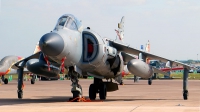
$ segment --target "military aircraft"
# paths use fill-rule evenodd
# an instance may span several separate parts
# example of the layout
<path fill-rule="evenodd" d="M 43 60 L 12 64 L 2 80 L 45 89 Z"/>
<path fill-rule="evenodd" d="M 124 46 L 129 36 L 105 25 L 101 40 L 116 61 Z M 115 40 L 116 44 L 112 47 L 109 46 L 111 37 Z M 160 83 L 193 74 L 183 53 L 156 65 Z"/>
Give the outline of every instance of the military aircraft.
<path fill-rule="evenodd" d="M 2 59 L 0 62 L 0 72 L 1 80 L 5 83 L 3 84 L 8 84 L 8 79 L 4 77 L 5 75 L 10 74 L 17 74 L 17 70 L 15 69 L 13 69 L 11 68 L 12 64 L 13 64 L 22 59 L 21 57 L 17 56 L 9 55 L 11 56 L 6 56 L 3 58 Z"/>
<path fill-rule="evenodd" d="M 1 80 L 5 83 L 3 84 L 8 84 L 8 79 L 4 77 L 6 76 L 4 75 L 11 74 L 9 75 L 17 74 L 17 70 L 15 69 L 13 69 L 11 68 L 13 64 L 23 59 L 23 58 L 19 56 L 9 55 L 10 56 L 6 56 L 3 58 L 2 59 L 0 62 L 0 72 Z M 34 54 L 40 51 L 39 45 L 39 41 L 36 45 L 35 49 L 33 53 Z M 35 78 L 36 78 L 35 74 L 32 74 L 31 84 L 34 84 L 35 82 Z M 23 73 L 25 74 L 27 73 L 31 73 L 26 69 L 24 69 Z"/>
<path fill-rule="evenodd" d="M 147 58 L 152 59 L 161 60 L 159 61 L 169 62 L 171 66 L 174 64 L 178 64 L 184 66 L 183 91 L 183 96 L 186 101 L 188 95 L 187 84 L 188 70 L 190 70 L 190 66 L 176 61 L 174 61 L 161 57 L 136 49 L 126 45 L 121 42 L 124 36 L 124 16 L 118 26 L 118 40 L 112 40 L 107 38 L 103 38 L 97 33 L 88 27 L 84 29 L 81 23 L 76 17 L 71 14 L 63 14 L 58 20 L 54 29 L 50 32 L 45 34 L 40 38 L 39 42 L 39 46 L 41 51 L 35 54 L 31 55 L 16 63 L 11 67 L 18 70 L 18 98 L 23 98 L 23 87 L 22 89 L 23 81 L 23 71 L 25 67 L 31 72 L 40 76 L 53 77 L 59 77 L 59 73 L 65 69 L 63 68 L 68 68 L 68 74 L 72 82 L 72 87 L 71 91 L 73 95 L 73 98 L 82 97 L 82 88 L 79 82 L 78 78 L 81 76 L 87 77 L 88 76 L 93 76 L 94 80 L 89 89 L 89 97 L 92 101 L 96 99 L 96 94 L 99 93 L 100 100 L 105 100 L 108 92 L 114 91 L 118 90 L 118 84 L 111 81 L 113 79 L 119 82 L 118 77 L 121 77 L 121 73 L 125 65 L 127 65 L 128 70 L 133 74 L 140 77 L 145 78 L 151 77 L 155 69 L 144 61 L 147 59 Z M 128 54 L 140 55 L 143 61 L 136 59 Z M 106 79 L 107 81 L 102 80 Z"/>
<path fill-rule="evenodd" d="M 8 84 L 8 78 L 5 78 L 5 75 L 9 75 L 7 74 L 12 75 L 17 74 L 17 70 L 15 69 L 13 69 L 11 68 L 12 64 L 13 64 L 21 60 L 22 58 L 18 56 L 10 55 L 9 56 L 5 56 L 0 62 L 0 75 L 1 77 L 0 84 L 2 80 L 4 83 L 4 84 Z M 32 74 L 31 83 L 31 84 L 35 84 L 36 75 L 34 74 Z M 30 71 L 29 71 L 25 68 L 23 72 L 23 74 L 30 74 Z"/>

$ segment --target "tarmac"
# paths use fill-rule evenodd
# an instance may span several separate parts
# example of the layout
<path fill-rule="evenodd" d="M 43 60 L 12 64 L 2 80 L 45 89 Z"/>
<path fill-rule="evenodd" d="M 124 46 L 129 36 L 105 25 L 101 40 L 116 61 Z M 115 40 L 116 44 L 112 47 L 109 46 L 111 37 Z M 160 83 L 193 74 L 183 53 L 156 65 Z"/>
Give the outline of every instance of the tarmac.
<path fill-rule="evenodd" d="M 189 80 L 188 84 L 189 95 L 188 100 L 183 100 L 182 91 L 182 80 L 153 80 L 152 85 L 148 85 L 147 80 L 141 80 L 135 84 L 132 80 L 124 80 L 125 85 L 119 85 L 119 90 L 117 91 L 107 93 L 107 99 L 104 101 L 100 101 L 97 94 L 97 101 L 93 102 L 68 102 L 68 99 L 72 97 L 71 90 L 71 80 L 46 81 L 38 81 L 33 85 L 30 84 L 30 81 L 25 81 L 24 95 L 23 99 L 17 99 L 17 81 L 13 80 L 6 85 L 0 85 L 0 112 L 36 112 L 200 112 L 200 80 Z M 94 80 L 88 79 L 80 79 L 80 83 L 83 89 L 83 96 L 88 98 L 88 94 L 89 86 Z"/>

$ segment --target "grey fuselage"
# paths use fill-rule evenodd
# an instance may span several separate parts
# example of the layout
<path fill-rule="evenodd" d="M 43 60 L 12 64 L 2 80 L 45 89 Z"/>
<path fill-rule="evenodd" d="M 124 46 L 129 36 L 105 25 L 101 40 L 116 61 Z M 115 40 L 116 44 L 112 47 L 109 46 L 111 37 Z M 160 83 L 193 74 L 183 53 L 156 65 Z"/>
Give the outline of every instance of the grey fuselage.
<path fill-rule="evenodd" d="M 75 66 L 76 69 L 80 74 L 93 76 L 99 78 L 113 78 L 119 75 L 123 69 L 122 57 L 121 57 L 120 53 L 117 53 L 116 49 L 111 47 L 106 39 L 101 37 L 96 33 L 88 28 L 84 29 L 82 27 L 81 23 L 79 23 L 77 19 L 72 15 L 67 14 L 60 17 L 56 25 L 55 29 L 51 32 L 44 35 L 42 37 L 39 42 L 40 47 L 42 52 L 49 57 L 49 58 L 58 63 L 60 64 L 63 62 L 61 61 L 65 56 L 64 66 L 67 68 L 71 66 Z M 68 25 L 68 24 L 72 23 L 68 21 L 70 21 L 75 22 L 71 25 L 73 26 Z M 51 41 L 56 40 L 55 44 Z M 74 23 L 75 25 L 74 27 L 73 25 Z M 61 22 L 66 21 L 63 23 Z"/>

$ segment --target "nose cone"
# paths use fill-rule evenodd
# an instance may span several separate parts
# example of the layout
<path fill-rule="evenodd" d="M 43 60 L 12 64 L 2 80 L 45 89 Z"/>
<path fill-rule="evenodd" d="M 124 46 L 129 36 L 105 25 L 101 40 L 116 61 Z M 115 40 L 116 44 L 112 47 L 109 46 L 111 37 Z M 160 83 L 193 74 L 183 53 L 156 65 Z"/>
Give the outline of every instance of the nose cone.
<path fill-rule="evenodd" d="M 40 48 L 43 53 L 49 56 L 56 56 L 58 55 L 63 51 L 64 47 L 64 41 L 63 39 L 59 34 L 55 33 L 48 33 L 44 35 L 43 35 L 40 40 L 39 43 Z"/>

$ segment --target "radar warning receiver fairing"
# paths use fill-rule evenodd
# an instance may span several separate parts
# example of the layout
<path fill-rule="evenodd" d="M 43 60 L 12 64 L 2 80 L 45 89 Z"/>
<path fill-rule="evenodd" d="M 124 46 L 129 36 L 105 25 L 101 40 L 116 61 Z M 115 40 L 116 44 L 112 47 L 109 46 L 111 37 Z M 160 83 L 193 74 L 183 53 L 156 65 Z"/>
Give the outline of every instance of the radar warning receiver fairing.
<path fill-rule="evenodd" d="M 166 62 L 168 61 L 172 67 L 173 64 L 181 64 L 184 68 L 184 80 L 183 93 L 184 99 L 187 99 L 188 94 L 187 85 L 188 70 L 190 69 L 190 66 L 164 58 L 139 50 L 130 47 L 120 42 L 121 41 L 117 42 L 107 38 L 103 38 L 97 33 L 92 30 L 88 27 L 84 29 L 81 23 L 77 18 L 70 14 L 65 14 L 59 18 L 55 27 L 53 31 L 45 34 L 40 38 L 39 42 L 39 46 L 41 51 L 26 58 L 14 64 L 13 68 L 16 68 L 18 71 L 18 98 L 22 98 L 23 94 L 23 88 L 22 90 L 23 80 L 23 75 L 22 75 L 24 67 L 26 66 L 28 70 L 32 72 L 41 76 L 52 77 L 58 77 L 59 75 L 65 68 L 68 69 L 68 74 L 72 82 L 72 87 L 71 91 L 73 95 L 73 98 L 82 97 L 82 88 L 77 79 L 81 76 L 85 77 L 90 76 L 94 76 L 94 82 L 90 85 L 89 90 L 89 97 L 92 101 L 96 99 L 96 94 L 99 93 L 100 100 L 105 100 L 108 92 L 114 91 L 118 90 L 118 84 L 111 81 L 113 79 L 120 82 L 121 72 L 123 71 L 124 65 L 127 65 L 128 70 L 133 74 L 140 77 L 144 78 L 148 78 L 152 76 L 154 72 L 154 68 L 148 64 L 144 62 L 146 58 L 150 59 L 154 59 Z M 119 34 L 120 38 L 118 39 L 122 41 L 124 32 L 123 30 L 124 26 L 124 16 L 119 26 L 120 31 Z M 144 61 L 136 59 L 128 54 L 140 55 Z M 102 81 L 107 78 L 106 82 Z"/>

